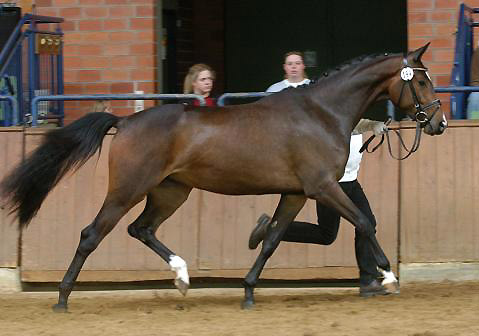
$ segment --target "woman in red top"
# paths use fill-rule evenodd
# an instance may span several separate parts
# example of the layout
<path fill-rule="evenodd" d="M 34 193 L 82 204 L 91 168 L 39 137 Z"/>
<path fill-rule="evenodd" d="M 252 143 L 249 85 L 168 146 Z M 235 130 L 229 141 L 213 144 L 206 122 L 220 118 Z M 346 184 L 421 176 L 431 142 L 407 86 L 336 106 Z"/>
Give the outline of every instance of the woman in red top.
<path fill-rule="evenodd" d="M 184 93 L 187 94 L 191 94 L 191 93 L 203 96 L 205 100 L 207 106 L 215 106 L 216 102 L 214 98 L 210 97 L 211 92 L 213 87 L 213 82 L 215 78 L 215 74 L 211 67 L 205 64 L 199 63 L 191 66 L 185 78 L 184 83 Z M 194 99 L 193 104 L 195 106 L 199 106 L 199 101 Z"/>

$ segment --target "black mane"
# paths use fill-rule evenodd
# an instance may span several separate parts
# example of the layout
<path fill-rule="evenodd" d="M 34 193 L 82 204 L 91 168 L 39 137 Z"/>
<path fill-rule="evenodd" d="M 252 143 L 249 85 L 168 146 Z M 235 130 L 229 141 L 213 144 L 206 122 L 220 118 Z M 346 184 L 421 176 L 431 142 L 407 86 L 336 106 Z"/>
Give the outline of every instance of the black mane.
<path fill-rule="evenodd" d="M 328 77 L 331 75 L 346 69 L 352 66 L 380 57 L 386 57 L 392 55 L 388 53 L 374 53 L 376 54 L 362 55 L 346 61 L 334 67 L 329 69 L 319 76 L 310 80 L 310 83 L 297 86 L 296 88 L 306 88 L 311 85 L 315 84 L 323 79 Z M 295 89 L 295 88 L 291 86 L 284 90 Z"/>

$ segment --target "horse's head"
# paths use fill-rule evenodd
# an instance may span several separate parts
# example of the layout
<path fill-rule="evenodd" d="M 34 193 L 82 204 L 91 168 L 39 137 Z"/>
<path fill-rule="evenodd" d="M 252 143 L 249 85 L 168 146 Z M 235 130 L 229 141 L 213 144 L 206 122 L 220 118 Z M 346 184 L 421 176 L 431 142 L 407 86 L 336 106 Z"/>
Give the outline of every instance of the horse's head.
<path fill-rule="evenodd" d="M 391 82 L 388 89 L 390 98 L 394 104 L 403 110 L 424 129 L 425 133 L 432 135 L 442 134 L 447 126 L 447 121 L 441 108 L 441 104 L 435 93 L 433 85 L 425 67 L 421 61 L 421 57 L 427 49 L 430 43 L 410 53 L 404 58 L 400 69 L 394 77 Z"/>

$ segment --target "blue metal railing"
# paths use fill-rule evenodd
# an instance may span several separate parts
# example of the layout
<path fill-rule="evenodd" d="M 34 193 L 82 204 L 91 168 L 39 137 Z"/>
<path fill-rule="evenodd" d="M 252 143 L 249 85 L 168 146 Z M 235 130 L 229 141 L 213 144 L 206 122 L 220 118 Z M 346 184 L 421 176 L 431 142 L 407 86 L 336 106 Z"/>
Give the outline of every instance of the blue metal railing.
<path fill-rule="evenodd" d="M 37 24 L 46 23 L 59 23 L 64 22 L 62 18 L 25 14 L 19 21 L 10 36 L 5 45 L 0 52 L 0 78 L 10 77 L 15 79 L 15 94 L 18 100 L 18 107 L 15 118 L 11 118 L 11 122 L 16 121 L 15 125 L 19 123 L 23 123 L 26 115 L 30 113 L 30 103 L 35 96 L 42 92 L 47 92 L 50 94 L 63 94 L 63 65 L 62 44 L 60 43 L 59 48 L 60 52 L 57 54 L 37 54 L 35 44 L 36 34 L 41 33 L 59 36 L 63 35 L 59 27 L 54 31 L 41 31 L 37 29 Z M 51 107 L 50 117 L 56 117 L 61 125 L 64 116 L 63 105 L 63 101 Z M 29 24 L 28 29 L 23 29 L 25 24 Z M 27 68 L 28 76 L 23 73 Z M 43 72 L 40 71 L 42 65 Z M 23 65 L 28 62 L 27 66 Z"/>
<path fill-rule="evenodd" d="M 436 88 L 436 92 L 446 93 L 453 93 L 450 98 L 451 114 L 452 119 L 467 119 L 466 111 L 467 103 L 466 99 L 469 93 L 474 92 L 479 92 L 476 88 L 469 86 L 470 82 L 470 71 L 474 48 L 473 44 L 474 38 L 473 27 L 479 27 L 479 22 L 474 22 L 473 15 L 479 13 L 479 8 L 471 8 L 462 3 L 459 8 L 459 15 L 458 24 L 455 42 L 455 48 L 453 68 L 451 72 L 451 87 L 440 87 Z"/>
<path fill-rule="evenodd" d="M 35 15 L 29 14 L 25 14 L 20 20 L 4 46 L 0 52 L 0 65 L 3 65 L 8 56 L 14 48 L 13 47 L 18 41 L 18 39 L 22 37 L 22 29 L 23 25 L 30 23 L 30 24 L 41 23 L 60 23 L 64 21 L 62 18 Z"/>
<path fill-rule="evenodd" d="M 217 103 L 218 106 L 225 106 L 227 101 L 227 100 L 234 99 L 259 98 L 264 97 L 269 95 L 273 93 L 270 92 L 245 92 L 241 93 L 225 93 L 218 98 Z"/>
<path fill-rule="evenodd" d="M 32 117 L 31 124 L 33 126 L 38 126 L 38 103 L 41 101 L 74 101 L 117 100 L 174 100 L 195 99 L 199 101 L 202 106 L 206 105 L 203 96 L 192 94 L 96 94 L 92 95 L 53 95 L 37 96 L 32 99 L 31 104 Z"/>
<path fill-rule="evenodd" d="M 8 101 L 10 104 L 12 113 L 10 114 L 8 110 L 5 109 L 4 116 L 4 121 L 5 125 L 3 126 L 17 125 L 18 123 L 18 103 L 14 96 L 8 95 L 0 95 L 0 101 Z"/>
<path fill-rule="evenodd" d="M 463 4 L 460 5 L 459 14 L 458 25 L 455 42 L 455 48 L 453 68 L 451 74 L 451 85 L 456 86 L 465 86 L 469 84 L 470 78 L 470 62 L 471 64 L 473 34 L 471 25 L 472 21 L 471 15 L 474 11 Z M 454 119 L 465 119 L 466 95 L 464 91 L 456 91 L 451 97 L 451 117 Z"/>
<path fill-rule="evenodd" d="M 479 92 L 479 86 L 450 86 L 448 87 L 437 87 L 435 88 L 435 92 L 440 93 L 455 93 L 462 92 L 466 93 L 475 92 Z"/>

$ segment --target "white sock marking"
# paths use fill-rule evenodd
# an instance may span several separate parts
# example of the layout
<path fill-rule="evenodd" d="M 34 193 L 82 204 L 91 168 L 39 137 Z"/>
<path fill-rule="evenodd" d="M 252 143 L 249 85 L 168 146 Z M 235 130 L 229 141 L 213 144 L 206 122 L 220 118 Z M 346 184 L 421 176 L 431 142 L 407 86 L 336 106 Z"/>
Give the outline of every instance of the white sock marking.
<path fill-rule="evenodd" d="M 383 274 L 384 278 L 382 282 L 382 286 L 383 285 L 391 283 L 397 282 L 397 280 L 393 272 L 391 271 L 385 271 L 379 268 L 379 271 Z"/>
<path fill-rule="evenodd" d="M 185 261 L 180 257 L 176 255 L 171 255 L 169 264 L 171 268 L 171 270 L 176 272 L 176 279 L 180 279 L 184 282 L 189 285 L 189 277 L 187 269 L 187 265 Z"/>

